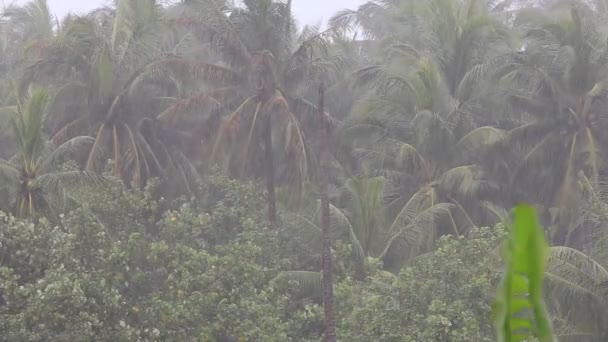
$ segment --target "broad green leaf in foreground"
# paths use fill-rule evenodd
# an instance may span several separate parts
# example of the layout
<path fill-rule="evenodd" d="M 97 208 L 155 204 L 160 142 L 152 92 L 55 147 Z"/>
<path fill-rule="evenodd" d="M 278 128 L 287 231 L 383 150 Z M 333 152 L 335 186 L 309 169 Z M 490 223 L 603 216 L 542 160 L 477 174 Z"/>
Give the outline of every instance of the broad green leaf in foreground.
<path fill-rule="evenodd" d="M 505 263 L 505 270 L 502 282 L 498 290 L 496 299 L 494 304 L 496 329 L 499 342 L 517 342 L 538 340 L 540 342 L 549 342 L 554 341 L 551 330 L 550 322 L 543 302 L 542 295 L 543 278 L 546 260 L 547 244 L 538 223 L 536 213 L 532 207 L 525 205 L 519 205 L 514 211 L 512 224 L 510 228 L 510 235 L 505 242 L 503 248 L 503 256 Z"/>

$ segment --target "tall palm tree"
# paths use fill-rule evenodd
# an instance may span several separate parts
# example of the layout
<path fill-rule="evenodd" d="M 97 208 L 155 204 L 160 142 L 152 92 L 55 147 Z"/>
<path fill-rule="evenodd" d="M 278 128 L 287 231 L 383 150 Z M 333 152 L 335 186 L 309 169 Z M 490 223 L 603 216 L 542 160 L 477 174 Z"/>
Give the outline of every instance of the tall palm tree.
<path fill-rule="evenodd" d="M 499 187 L 487 177 L 482 166 L 480 156 L 493 145 L 502 142 L 506 137 L 506 131 L 489 126 L 484 126 L 470 130 L 458 140 L 455 126 L 450 124 L 440 113 L 435 113 L 429 110 L 423 110 L 410 119 L 399 113 L 362 120 L 349 129 L 359 132 L 358 138 L 354 138 L 354 155 L 358 157 L 363 168 L 388 179 L 386 215 L 393 218 L 407 212 L 410 219 L 414 217 L 414 213 L 422 213 L 440 203 L 450 204 L 457 222 L 448 221 L 444 229 L 440 229 L 440 233 L 461 234 L 466 232 L 466 227 L 485 224 L 492 224 L 502 219 L 488 201 L 494 201 Z M 424 71 L 412 79 L 416 83 L 418 77 L 428 75 Z M 420 86 L 419 93 L 423 93 Z"/>
<path fill-rule="evenodd" d="M 373 62 L 358 72 L 358 84 L 372 88 L 369 101 L 364 98 L 361 111 L 386 114 L 403 112 L 402 108 L 409 108 L 414 98 L 418 107 L 415 111 L 428 110 L 441 113 L 451 125 L 464 125 L 462 135 L 474 124 L 473 119 L 481 120 L 486 114 L 481 105 L 486 94 L 487 84 L 484 80 L 491 69 L 487 62 L 500 54 L 509 46 L 509 31 L 499 15 L 504 7 L 500 1 L 470 0 L 395 1 L 379 0 L 362 5 L 358 11 L 343 11 L 333 18 L 332 23 L 340 27 L 349 26 L 357 28 L 371 26 L 376 29 L 370 29 L 372 36 L 378 35 L 381 42 Z M 425 70 L 428 77 L 420 79 L 421 84 L 412 83 L 411 75 Z M 421 94 L 420 85 L 425 88 Z"/>
<path fill-rule="evenodd" d="M 521 125 L 510 132 L 512 140 L 526 148 L 512 176 L 514 198 L 528 197 L 542 203 L 551 215 L 548 223 L 555 223 L 554 236 L 558 244 L 566 244 L 567 228 L 577 218 L 572 215 L 575 195 L 582 190 L 577 186 L 577 177 L 581 171 L 595 183 L 603 171 L 606 151 L 605 117 L 607 68 L 608 49 L 605 16 L 583 3 L 567 2 L 547 10 L 529 9 L 520 13 L 517 23 L 525 35 L 522 44 L 526 48 L 509 54 L 501 68 L 501 75 L 513 107 L 524 114 Z M 548 163 L 554 167 L 542 167 Z"/>
<path fill-rule="evenodd" d="M 22 66 L 26 55 L 34 53 L 45 46 L 48 41 L 55 36 L 56 20 L 50 13 L 46 0 L 37 0 L 21 5 L 12 4 L 2 9 L 2 13 L 0 17 L 0 97 L 2 101 L 1 106 L 6 106 L 14 102 L 13 86 L 12 80 L 17 77 Z M 8 157 L 15 151 L 14 140 L 10 135 L 10 126 L 4 118 L 0 118 L 0 157 Z"/>
<path fill-rule="evenodd" d="M 547 294 L 547 301 L 554 317 L 555 325 L 561 330 L 560 339 L 576 341 L 604 341 L 608 336 L 608 332 L 606 328 L 608 309 L 608 299 L 606 289 L 608 278 L 606 245 L 608 241 L 606 233 L 606 223 L 608 219 L 608 207 L 606 187 L 605 183 L 592 184 L 588 178 L 581 174 L 580 178 L 586 195 L 580 201 L 587 208 L 578 213 L 581 217 L 580 221 L 593 227 L 584 231 L 589 237 L 591 242 L 585 247 L 585 253 L 571 247 L 559 246 L 551 248 L 546 270 Z"/>
<path fill-rule="evenodd" d="M 285 3 L 273 0 L 243 1 L 243 7 L 232 8 L 217 0 L 200 0 L 195 7 L 197 15 L 184 16 L 178 21 L 182 25 L 188 27 L 203 41 L 209 44 L 221 58 L 222 63 L 246 80 L 222 89 L 223 105 L 230 110 L 219 129 L 213 155 L 222 159 L 237 177 L 247 174 L 263 177 L 266 181 L 269 222 L 276 226 L 276 200 L 275 189 L 278 184 L 289 184 L 295 194 L 301 193 L 304 181 L 311 171 L 308 165 L 311 157 L 306 143 L 305 122 L 313 119 L 317 110 L 315 105 L 306 100 L 306 85 L 311 84 L 325 71 L 338 64 L 340 60 L 328 61 L 321 59 L 327 33 L 315 33 L 305 30 L 300 37 L 296 37 L 291 10 L 291 2 Z"/>
<path fill-rule="evenodd" d="M 49 118 L 53 142 L 60 143 L 75 135 L 88 134 L 94 136 L 95 142 L 87 158 L 86 169 L 92 171 L 100 171 L 107 159 L 113 160 L 113 174 L 128 184 L 142 185 L 148 177 L 161 175 L 164 167 L 161 163 L 166 156 L 175 154 L 152 149 L 152 136 L 145 134 L 152 131 L 151 124 L 160 124 L 156 117 L 163 112 L 167 117 L 171 113 L 161 100 L 174 97 L 189 80 L 195 79 L 205 70 L 208 75 L 210 66 L 180 56 L 182 39 L 178 39 L 176 32 L 172 31 L 163 16 L 163 10 L 157 2 L 152 0 L 142 0 L 130 1 L 117 1 L 115 10 L 102 9 L 81 17 L 67 17 L 62 24 L 61 31 L 54 41 L 37 59 L 33 60 L 22 78 L 22 87 L 33 82 L 47 84 L 55 88 Z M 216 73 L 222 73 L 221 68 L 216 68 Z M 224 79 L 231 79 L 224 74 Z"/>
<path fill-rule="evenodd" d="M 22 6 L 13 4 L 3 9 L 2 15 L 10 35 L 10 40 L 14 42 L 19 42 L 27 46 L 31 46 L 54 37 L 54 33 L 58 23 L 52 14 L 46 0 L 32 0 Z"/>
<path fill-rule="evenodd" d="M 485 201 L 496 186 L 487 179 L 479 157 L 481 150 L 505 140 L 507 132 L 492 126 L 485 109 L 488 104 L 486 97 L 492 88 L 487 81 L 493 58 L 497 58 L 508 45 L 509 37 L 507 29 L 500 17 L 501 4 L 477 0 L 462 1 L 444 0 L 433 0 L 422 2 L 373 1 L 354 11 L 346 11 L 333 18 L 334 25 L 362 27 L 373 36 L 381 36 L 380 55 L 374 57 L 373 63 L 357 72 L 354 82 L 369 89 L 353 110 L 354 125 L 348 129 L 360 134 L 351 134 L 354 153 L 360 157 L 373 169 L 390 179 L 393 190 L 392 217 L 396 217 L 406 204 L 425 210 L 438 203 L 452 203 L 463 218 L 466 226 L 493 223 L 497 218 Z M 376 25 L 373 20 L 382 21 Z"/>
<path fill-rule="evenodd" d="M 336 342 L 336 320 L 334 308 L 333 283 L 333 273 L 332 240 L 330 234 L 330 206 L 328 190 L 329 182 L 328 154 L 329 150 L 328 144 L 331 132 L 331 128 L 327 123 L 325 119 L 325 90 L 322 84 L 319 90 L 319 100 L 317 120 L 319 126 L 319 185 L 321 212 L 322 252 L 323 295 L 325 319 L 325 341 L 332 342 Z"/>
<path fill-rule="evenodd" d="M 45 91 L 38 89 L 32 91 L 27 99 L 19 100 L 16 106 L 7 109 L 12 110 L 11 125 L 18 146 L 18 150 L 14 157 L 7 161 L 0 161 L 0 178 L 2 182 L 1 190 L 3 199 L 8 199 L 10 205 L 15 216 L 23 218 L 32 216 L 36 214 L 44 214 L 54 219 L 54 210 L 62 202 L 68 187 L 80 184 L 88 184 L 101 179 L 90 172 L 78 171 L 63 171 L 59 166 L 92 145 L 94 139 L 82 136 L 73 138 L 59 146 L 55 146 L 49 142 L 45 141 L 42 130 L 42 125 L 49 98 Z"/>
<path fill-rule="evenodd" d="M 346 260 L 357 280 L 366 279 L 368 258 L 373 258 L 383 262 L 383 267 L 389 271 L 398 272 L 403 264 L 413 257 L 431 250 L 441 232 L 441 227 L 446 226 L 452 227 L 449 233 L 456 235 L 464 235 L 466 226 L 458 215 L 457 209 L 454 204 L 440 202 L 421 208 L 415 197 L 394 215 L 388 208 L 391 198 L 387 179 L 381 176 L 369 176 L 361 175 L 347 180 L 341 189 L 335 192 L 329 205 L 330 231 L 330 238 L 335 241 L 339 240 L 348 242 L 352 247 L 352 259 Z M 312 253 L 322 253 L 322 241 L 317 238 L 323 231 L 322 227 L 313 222 L 322 218 L 322 209 L 318 205 L 313 209 L 299 214 L 285 215 L 292 223 L 299 227 L 299 233 L 305 238 Z"/>
<path fill-rule="evenodd" d="M 608 336 L 606 317 L 608 313 L 608 300 L 605 289 L 608 282 L 608 271 L 602 258 L 598 259 L 591 255 L 587 255 L 575 249 L 567 247 L 551 247 L 546 272 L 546 296 L 546 302 L 551 313 L 554 317 L 554 324 L 560 337 L 560 341 L 587 341 L 594 342 L 605 341 Z"/>

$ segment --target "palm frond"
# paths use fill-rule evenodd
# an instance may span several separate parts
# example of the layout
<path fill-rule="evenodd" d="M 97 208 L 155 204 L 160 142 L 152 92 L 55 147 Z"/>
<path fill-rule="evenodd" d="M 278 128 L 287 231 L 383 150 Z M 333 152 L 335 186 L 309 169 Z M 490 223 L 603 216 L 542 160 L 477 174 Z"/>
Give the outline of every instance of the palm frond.
<path fill-rule="evenodd" d="M 67 161 L 74 158 L 74 154 L 89 149 L 94 144 L 95 140 L 94 138 L 86 136 L 81 136 L 73 138 L 54 149 L 51 154 L 43 158 L 38 168 L 38 172 L 43 173 L 49 172 L 51 168 L 58 166 L 58 163 Z"/>
<path fill-rule="evenodd" d="M 180 80 L 180 82 L 184 82 L 188 80 L 198 81 L 203 80 L 216 85 L 222 85 L 233 84 L 240 80 L 240 75 L 233 70 L 224 66 L 207 63 L 193 61 L 182 58 L 166 58 L 158 60 L 154 60 L 133 74 L 131 78 L 127 83 L 127 89 L 129 93 L 134 93 L 147 80 L 166 81 L 168 77 L 173 80 Z"/>
<path fill-rule="evenodd" d="M 331 229 L 334 230 L 345 229 L 347 233 L 353 248 L 355 256 L 360 262 L 365 262 L 367 256 L 365 250 L 361 244 L 357 235 L 350 221 L 347 216 L 343 211 L 331 204 L 330 205 L 330 220 Z"/>
<path fill-rule="evenodd" d="M 17 168 L 6 161 L 0 159 L 0 179 L 2 180 L 2 184 L 8 184 L 12 182 L 15 183 L 19 181 L 21 173 Z"/>
<path fill-rule="evenodd" d="M 551 247 L 549 251 L 549 255 L 547 263 L 547 272 L 552 276 L 552 280 L 557 283 L 551 286 L 556 286 L 560 283 L 566 287 L 562 289 L 564 295 L 570 296 L 578 294 L 585 294 L 593 296 L 597 300 L 602 298 L 601 286 L 608 281 L 608 271 L 594 260 L 581 252 L 571 248 L 565 247 Z"/>
<path fill-rule="evenodd" d="M 54 145 L 60 145 L 66 142 L 71 138 L 81 136 L 84 134 L 86 134 L 89 128 L 88 125 L 88 118 L 83 116 L 76 119 L 66 124 L 57 131 L 53 135 L 50 140 Z"/>
<path fill-rule="evenodd" d="M 395 219 L 389 231 L 384 249 L 380 255 L 381 258 L 386 257 L 401 239 L 410 250 L 402 251 L 402 254 L 411 256 L 422 251 L 430 250 L 435 242 L 437 235 L 437 225 L 441 219 L 447 216 L 451 216 L 454 205 L 447 203 L 439 203 L 419 212 L 412 214 L 406 210 L 402 211 Z M 402 243 L 400 248 L 405 247 Z"/>
<path fill-rule="evenodd" d="M 94 171 L 99 170 L 107 155 L 106 146 L 106 142 L 108 142 L 110 138 L 110 127 L 103 123 L 98 129 L 97 133 L 95 137 L 95 142 L 91 148 L 87 160 L 85 169 L 89 171 Z"/>
<path fill-rule="evenodd" d="M 196 94 L 182 99 L 178 99 L 165 110 L 157 116 L 157 119 L 171 123 L 174 123 L 182 119 L 187 115 L 191 115 L 195 110 L 199 113 L 209 113 L 221 107 L 221 103 L 207 92 Z"/>
<path fill-rule="evenodd" d="M 440 188 L 448 193 L 457 194 L 466 198 L 471 198 L 478 195 L 480 191 L 485 189 L 488 184 L 483 179 L 482 169 L 475 165 L 469 165 L 465 166 L 461 166 L 453 168 L 447 171 L 440 176 L 437 183 Z"/>
<path fill-rule="evenodd" d="M 37 177 L 34 181 L 34 187 L 40 188 L 44 189 L 46 193 L 62 193 L 63 191 L 90 185 L 104 184 L 106 181 L 104 177 L 96 173 L 88 171 L 67 171 L 63 172 L 49 173 Z"/>
<path fill-rule="evenodd" d="M 322 276 L 321 272 L 301 271 L 286 271 L 281 274 L 285 276 L 289 279 L 298 283 L 302 292 L 311 296 L 320 296 L 322 292 Z"/>
<path fill-rule="evenodd" d="M 484 149 L 488 149 L 492 147 L 492 145 L 502 143 L 507 137 L 507 132 L 503 130 L 490 126 L 482 126 L 471 131 L 458 141 L 453 148 L 454 152 L 461 157 L 456 159 L 460 161 L 474 159 L 475 155 L 482 154 Z"/>
<path fill-rule="evenodd" d="M 184 16 L 175 20 L 175 24 L 188 29 L 202 42 L 208 45 L 221 55 L 226 57 L 226 61 L 231 65 L 240 67 L 247 66 L 251 63 L 252 57 L 245 43 L 241 40 L 241 36 L 235 29 L 233 24 L 222 13 L 217 15 L 214 19 L 220 19 L 219 22 L 210 24 L 192 16 Z"/>

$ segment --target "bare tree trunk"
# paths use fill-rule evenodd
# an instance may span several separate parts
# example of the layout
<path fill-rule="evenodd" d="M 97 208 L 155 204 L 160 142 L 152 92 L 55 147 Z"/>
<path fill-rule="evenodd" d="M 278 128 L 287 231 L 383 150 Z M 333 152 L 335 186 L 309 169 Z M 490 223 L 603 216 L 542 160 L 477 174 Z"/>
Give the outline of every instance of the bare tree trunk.
<path fill-rule="evenodd" d="M 272 125 L 271 116 L 269 115 L 266 119 L 265 125 L 264 140 L 265 159 L 266 169 L 266 178 L 268 217 L 268 219 L 272 229 L 276 228 L 276 199 L 275 190 L 274 167 L 274 161 L 272 147 Z"/>
<path fill-rule="evenodd" d="M 331 247 L 331 240 L 329 232 L 330 226 L 330 217 L 328 191 L 329 176 L 328 175 L 328 144 L 330 128 L 324 116 L 324 88 L 321 84 L 319 91 L 318 122 L 321 127 L 319 137 L 319 170 L 318 175 L 319 181 L 321 208 L 322 250 L 322 265 L 323 293 L 325 324 L 326 328 L 325 335 L 325 342 L 336 342 L 336 319 L 334 309 L 333 286 L 333 264 Z"/>

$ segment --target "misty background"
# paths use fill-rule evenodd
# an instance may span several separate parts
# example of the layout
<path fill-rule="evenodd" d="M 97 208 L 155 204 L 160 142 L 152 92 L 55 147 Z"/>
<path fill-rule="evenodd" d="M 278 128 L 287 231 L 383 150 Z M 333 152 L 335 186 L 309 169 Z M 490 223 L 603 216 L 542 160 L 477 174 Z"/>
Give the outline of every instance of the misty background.
<path fill-rule="evenodd" d="M 360 5 L 363 2 L 360 0 L 295 0 L 292 5 L 295 16 L 301 24 L 308 25 L 315 25 L 321 22 L 325 23 L 329 18 L 338 11 L 347 8 L 352 9 Z M 81 14 L 109 3 L 109 1 L 99 0 L 49 0 L 48 2 L 53 12 L 60 18 L 69 13 Z M 26 0 L 2 0 L 3 6 L 8 6 L 12 4 L 23 4 L 27 2 Z"/>
<path fill-rule="evenodd" d="M 608 342 L 608 0 L 0 0 L 0 342 L 27 341 L 189 341 L 366 342 L 371 341 L 504 342 L 553 341 Z"/>

